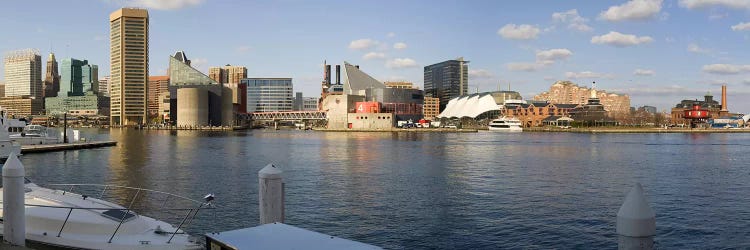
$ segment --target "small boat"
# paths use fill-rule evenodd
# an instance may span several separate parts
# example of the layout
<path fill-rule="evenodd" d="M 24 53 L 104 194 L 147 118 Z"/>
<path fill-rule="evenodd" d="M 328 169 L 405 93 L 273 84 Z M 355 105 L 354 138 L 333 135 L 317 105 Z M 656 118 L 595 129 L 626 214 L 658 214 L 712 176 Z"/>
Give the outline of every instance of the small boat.
<path fill-rule="evenodd" d="M 209 198 L 205 203 L 180 196 L 152 190 L 109 185 L 81 184 L 66 184 L 50 185 L 63 190 L 43 188 L 26 179 L 25 188 L 26 239 L 33 243 L 68 249 L 117 249 L 203 249 L 203 243 L 200 237 L 189 236 L 182 229 L 194 219 L 199 210 L 212 208 Z M 172 209 L 184 216 L 181 223 L 176 227 L 168 223 L 135 213 L 132 199 L 127 208 L 107 201 L 71 192 L 74 188 L 96 190 L 96 196 L 102 197 L 107 191 L 118 193 L 124 189 L 134 192 L 133 200 L 138 196 L 163 197 L 165 205 L 176 204 L 181 200 L 186 200 L 191 204 L 186 208 L 162 208 L 161 211 Z M 2 225 L 0 220 L 0 232 L 2 232 Z M 0 215 L 2 215 L 2 207 L 0 207 Z"/>
<path fill-rule="evenodd" d="M 507 117 L 503 116 L 503 117 L 493 120 L 489 123 L 488 128 L 490 131 L 513 132 L 522 132 L 521 123 L 519 119 L 511 117 Z"/>
<path fill-rule="evenodd" d="M 61 143 L 60 139 L 57 135 L 57 130 L 52 128 L 48 128 L 44 126 L 32 124 L 25 126 L 22 132 L 15 134 L 10 134 L 10 139 L 19 143 L 22 145 L 39 145 L 54 144 Z"/>

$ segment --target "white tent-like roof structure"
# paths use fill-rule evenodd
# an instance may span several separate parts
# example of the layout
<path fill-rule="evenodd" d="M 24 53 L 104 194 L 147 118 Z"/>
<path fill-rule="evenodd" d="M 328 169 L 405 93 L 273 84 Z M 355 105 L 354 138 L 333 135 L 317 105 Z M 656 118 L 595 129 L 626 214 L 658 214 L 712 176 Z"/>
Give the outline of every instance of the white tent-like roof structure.
<path fill-rule="evenodd" d="M 500 110 L 501 106 L 497 104 L 491 93 L 477 93 L 479 94 L 474 94 L 457 97 L 450 100 L 441 114 L 436 117 L 441 118 L 458 118 L 467 117 L 474 118 L 486 112 L 496 110 Z"/>

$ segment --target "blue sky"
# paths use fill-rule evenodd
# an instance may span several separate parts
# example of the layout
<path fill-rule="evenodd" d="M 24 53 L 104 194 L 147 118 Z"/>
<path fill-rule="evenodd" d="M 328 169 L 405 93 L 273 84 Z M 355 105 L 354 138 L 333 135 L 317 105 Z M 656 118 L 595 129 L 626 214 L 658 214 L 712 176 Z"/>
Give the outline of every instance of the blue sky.
<path fill-rule="evenodd" d="M 100 76 L 109 75 L 108 15 L 120 7 L 142 7 L 150 10 L 150 75 L 165 75 L 169 54 L 183 49 L 197 68 L 206 71 L 208 67 L 229 64 L 247 66 L 249 77 L 294 77 L 295 90 L 310 96 L 318 95 L 324 58 L 331 64 L 341 64 L 344 60 L 360 65 L 363 70 L 379 80 L 408 80 L 422 86 L 423 66 L 462 56 L 470 62 L 470 92 L 512 88 L 527 98 L 546 90 L 555 80 L 569 80 L 585 86 L 596 80 L 598 88 L 631 95 L 632 106 L 653 105 L 665 110 L 683 99 L 701 98 L 708 90 L 719 99 L 721 83 L 728 84 L 730 111 L 746 113 L 750 111 L 750 12 L 750 0 L 539 1 L 316 1 L 132 0 L 110 1 L 4 1 L 0 10 L 0 53 L 26 48 L 39 48 L 45 62 L 51 47 L 59 60 L 68 57 L 84 59 L 100 66 Z"/>

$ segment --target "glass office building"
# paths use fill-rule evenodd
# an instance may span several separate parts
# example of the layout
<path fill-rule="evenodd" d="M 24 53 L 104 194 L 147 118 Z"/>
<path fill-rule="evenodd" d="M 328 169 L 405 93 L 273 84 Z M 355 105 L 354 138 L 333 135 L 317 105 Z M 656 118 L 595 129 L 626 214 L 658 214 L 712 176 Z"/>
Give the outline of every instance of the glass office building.
<path fill-rule="evenodd" d="M 461 57 L 454 60 L 450 60 L 431 65 L 424 67 L 424 92 L 425 96 L 439 98 L 440 112 L 442 112 L 445 108 L 450 99 L 468 94 L 468 61 L 466 61 Z"/>
<path fill-rule="evenodd" d="M 241 80 L 241 84 L 247 84 L 247 113 L 260 112 L 267 112 L 290 111 L 294 111 L 294 102 L 292 78 L 247 78 Z"/>

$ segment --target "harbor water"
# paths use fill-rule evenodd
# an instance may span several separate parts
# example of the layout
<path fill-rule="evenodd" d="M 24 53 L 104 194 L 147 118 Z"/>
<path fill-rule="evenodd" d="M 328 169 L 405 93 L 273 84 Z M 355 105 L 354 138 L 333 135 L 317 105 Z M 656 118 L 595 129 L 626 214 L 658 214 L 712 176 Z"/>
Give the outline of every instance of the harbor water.
<path fill-rule="evenodd" d="M 117 147 L 23 155 L 22 159 L 29 178 L 41 185 L 56 183 L 87 183 L 123 185 L 166 191 L 197 199 L 208 193 L 214 193 L 217 209 L 202 212 L 186 229 L 192 233 L 217 232 L 258 225 L 258 171 L 270 162 L 283 169 L 286 186 L 286 223 L 324 233 L 393 249 L 589 248 L 612 249 L 617 247 L 615 228 L 616 213 L 629 189 L 640 181 L 656 214 L 657 232 L 655 239 L 657 248 L 681 249 L 750 248 L 750 134 L 589 134 L 567 133 L 348 133 L 257 130 L 232 132 L 222 131 L 146 131 L 127 129 L 83 129 L 83 135 L 91 139 L 110 139 L 118 141 Z M 161 203 L 156 197 L 140 197 L 143 209 L 157 208 Z M 111 192 L 121 204 L 133 196 L 126 192 Z"/>

